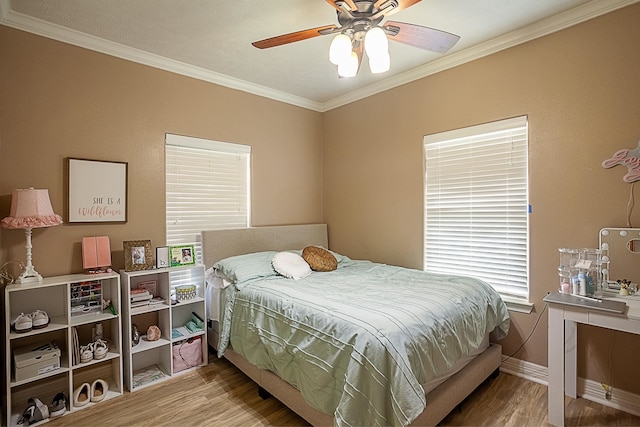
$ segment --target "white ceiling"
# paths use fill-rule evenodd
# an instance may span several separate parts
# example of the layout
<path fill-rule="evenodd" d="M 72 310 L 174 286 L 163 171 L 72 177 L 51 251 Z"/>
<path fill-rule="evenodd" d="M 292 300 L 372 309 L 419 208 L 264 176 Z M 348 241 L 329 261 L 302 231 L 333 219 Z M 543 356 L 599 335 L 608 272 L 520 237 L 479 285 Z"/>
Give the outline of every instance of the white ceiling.
<path fill-rule="evenodd" d="M 336 10 L 323 0 L 0 0 L 0 23 L 9 26 L 112 55 L 319 111 L 324 111 L 553 32 L 636 2 L 640 0 L 424 0 L 393 15 L 393 20 L 435 28 L 459 35 L 461 39 L 445 56 L 395 42 L 390 42 L 391 71 L 373 76 L 365 65 L 354 79 L 338 79 L 335 66 L 328 61 L 328 51 L 332 36 L 324 36 L 263 50 L 252 47 L 251 42 L 278 35 L 329 24 L 337 24 Z"/>

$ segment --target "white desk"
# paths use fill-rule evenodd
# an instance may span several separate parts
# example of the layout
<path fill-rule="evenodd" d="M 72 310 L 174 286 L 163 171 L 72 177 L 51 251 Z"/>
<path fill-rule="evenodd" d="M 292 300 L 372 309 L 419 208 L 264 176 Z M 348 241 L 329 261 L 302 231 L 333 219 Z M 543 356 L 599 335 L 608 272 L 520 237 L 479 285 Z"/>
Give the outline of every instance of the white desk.
<path fill-rule="evenodd" d="M 576 372 L 577 364 L 577 324 L 581 323 L 640 335 L 640 297 L 625 298 L 613 297 L 606 297 L 607 300 L 626 302 L 628 307 L 624 314 L 619 314 L 603 311 L 593 307 L 569 305 L 558 301 L 559 293 L 547 295 L 544 300 L 549 303 L 548 322 L 548 422 L 556 426 L 564 426 L 565 394 L 573 398 L 577 398 L 577 376 Z"/>

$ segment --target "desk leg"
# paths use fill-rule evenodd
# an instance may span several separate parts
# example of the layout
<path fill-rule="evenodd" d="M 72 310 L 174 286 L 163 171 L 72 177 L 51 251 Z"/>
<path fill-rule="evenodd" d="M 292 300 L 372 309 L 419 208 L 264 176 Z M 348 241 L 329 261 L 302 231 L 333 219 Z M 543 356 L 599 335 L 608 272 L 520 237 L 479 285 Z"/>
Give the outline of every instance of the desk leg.
<path fill-rule="evenodd" d="M 565 319 L 565 323 L 564 327 L 565 331 L 565 340 L 564 344 L 565 358 L 565 394 L 575 399 L 577 396 L 577 322 L 568 320 Z"/>
<path fill-rule="evenodd" d="M 565 358 L 564 347 L 565 341 L 564 310 L 550 305 L 548 313 L 548 422 L 556 426 L 560 427 L 564 426 L 564 396 L 565 374 Z"/>

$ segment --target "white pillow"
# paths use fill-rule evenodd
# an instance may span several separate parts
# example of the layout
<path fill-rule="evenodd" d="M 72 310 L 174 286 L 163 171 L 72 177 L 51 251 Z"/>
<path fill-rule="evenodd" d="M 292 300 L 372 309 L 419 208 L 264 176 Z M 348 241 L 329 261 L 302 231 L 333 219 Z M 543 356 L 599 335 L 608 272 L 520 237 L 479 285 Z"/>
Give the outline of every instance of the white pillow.
<path fill-rule="evenodd" d="M 274 255 L 272 262 L 273 267 L 276 272 L 288 278 L 292 278 L 296 280 L 303 278 L 311 274 L 312 271 L 309 265 L 300 255 L 290 252 L 279 252 Z"/>

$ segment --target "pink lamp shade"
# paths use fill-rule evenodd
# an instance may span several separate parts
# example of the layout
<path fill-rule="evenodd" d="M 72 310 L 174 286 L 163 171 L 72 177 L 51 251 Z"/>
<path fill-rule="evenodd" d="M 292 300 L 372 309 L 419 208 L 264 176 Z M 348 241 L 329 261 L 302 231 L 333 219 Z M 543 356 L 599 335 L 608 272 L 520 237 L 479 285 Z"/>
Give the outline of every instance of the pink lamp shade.
<path fill-rule="evenodd" d="M 0 224 L 3 228 L 14 229 L 23 229 L 47 227 L 58 225 L 63 222 L 61 216 L 54 213 L 47 189 L 36 189 L 31 188 L 27 189 L 13 189 L 10 216 L 3 218 Z"/>

